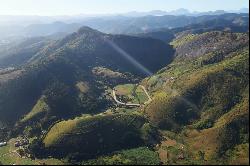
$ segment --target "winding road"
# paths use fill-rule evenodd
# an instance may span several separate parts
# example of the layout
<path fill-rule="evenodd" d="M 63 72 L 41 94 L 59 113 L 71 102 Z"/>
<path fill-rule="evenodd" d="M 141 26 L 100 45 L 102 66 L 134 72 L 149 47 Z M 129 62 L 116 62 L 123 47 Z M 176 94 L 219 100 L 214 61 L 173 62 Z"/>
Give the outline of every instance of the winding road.
<path fill-rule="evenodd" d="M 144 91 L 148 98 L 148 101 L 143 104 L 146 104 L 152 101 L 152 98 L 151 97 L 144 86 L 140 85 L 140 86 Z"/>
<path fill-rule="evenodd" d="M 113 90 L 113 97 L 115 101 L 117 104 L 126 106 L 139 107 L 142 105 L 140 104 L 125 103 L 120 101 L 119 101 L 116 96 L 116 92 L 114 88 Z M 143 90 L 147 96 L 148 97 L 148 101 L 143 104 L 145 105 L 152 101 L 152 99 L 144 86 L 140 85 L 140 86 Z"/>

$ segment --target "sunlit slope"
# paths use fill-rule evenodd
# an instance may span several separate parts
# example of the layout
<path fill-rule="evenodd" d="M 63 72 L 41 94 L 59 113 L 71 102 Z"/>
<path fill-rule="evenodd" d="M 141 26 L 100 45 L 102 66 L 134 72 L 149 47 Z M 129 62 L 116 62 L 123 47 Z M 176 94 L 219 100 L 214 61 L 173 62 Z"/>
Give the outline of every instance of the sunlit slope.
<path fill-rule="evenodd" d="M 224 163 L 235 164 L 249 164 L 249 132 L 248 134 L 249 128 L 249 100 L 248 87 L 243 94 L 243 98 L 241 102 L 234 106 L 230 111 L 231 112 L 226 113 L 218 119 L 215 123 L 213 127 L 199 131 L 191 128 L 184 131 L 185 135 L 183 137 L 186 143 L 188 144 L 193 157 L 198 157 L 199 150 L 204 153 L 204 159 L 209 161 L 214 160 L 218 160 L 222 162 L 221 156 L 222 158 L 224 155 Z"/>
<path fill-rule="evenodd" d="M 164 118 L 169 119 L 165 121 L 170 124 L 172 119 L 175 123 L 172 124 L 186 124 L 198 118 L 202 115 L 211 121 L 214 121 L 227 112 L 242 99 L 242 94 L 248 85 L 249 75 L 248 77 L 249 69 L 249 51 L 248 47 L 244 47 L 225 54 L 221 54 L 222 58 L 206 63 L 208 59 L 212 59 L 216 56 L 215 52 L 210 52 L 204 55 L 194 58 L 188 57 L 185 59 L 182 57 L 177 57 L 175 61 L 160 71 L 155 75 L 143 81 L 148 87 L 154 95 L 155 100 L 146 108 L 146 111 L 153 121 L 160 123 Z"/>
<path fill-rule="evenodd" d="M 100 155 L 125 148 L 137 147 L 144 145 L 151 145 L 155 143 L 158 139 L 157 132 L 152 128 L 150 126 L 146 119 L 142 116 L 137 114 L 116 114 L 112 115 L 106 114 L 91 116 L 85 116 L 77 118 L 70 120 L 60 122 L 54 125 L 46 135 L 43 141 L 45 149 L 50 150 L 50 153 L 55 156 L 64 156 L 68 154 L 77 152 L 85 157 L 92 157 L 98 155 Z"/>
<path fill-rule="evenodd" d="M 181 52 L 184 56 L 179 53 L 174 62 L 158 72 L 156 75 L 146 79 L 142 82 L 150 91 L 153 96 L 153 100 L 145 109 L 145 114 L 149 117 L 150 121 L 163 130 L 170 130 L 181 134 L 181 136 L 191 152 L 193 157 L 199 156 L 200 151 L 205 152 L 205 157 L 209 162 L 219 160 L 223 156 L 226 158 L 225 163 L 236 163 L 237 160 L 243 163 L 247 163 L 248 159 L 244 154 L 249 152 L 245 150 L 249 143 L 248 135 L 249 117 L 249 102 L 248 92 L 249 86 L 249 44 L 247 34 L 223 34 L 215 32 L 193 36 L 189 36 L 174 42 L 178 53 L 178 48 L 189 48 L 184 45 L 192 46 L 195 56 L 190 52 L 185 53 L 185 51 Z M 220 49 L 208 49 L 207 46 L 214 44 L 208 42 L 210 36 L 213 36 L 213 41 L 218 39 Z M 232 43 L 221 41 L 221 34 L 225 40 Z M 230 40 L 236 36 L 238 36 L 237 41 Z M 206 43 L 202 44 L 204 39 L 207 34 Z M 240 44 L 236 46 L 239 41 L 244 42 L 244 44 Z M 231 48 L 227 49 L 228 46 L 222 46 L 229 44 Z M 205 54 L 197 54 L 204 51 L 205 49 Z M 230 156 L 234 158 L 231 161 Z"/>

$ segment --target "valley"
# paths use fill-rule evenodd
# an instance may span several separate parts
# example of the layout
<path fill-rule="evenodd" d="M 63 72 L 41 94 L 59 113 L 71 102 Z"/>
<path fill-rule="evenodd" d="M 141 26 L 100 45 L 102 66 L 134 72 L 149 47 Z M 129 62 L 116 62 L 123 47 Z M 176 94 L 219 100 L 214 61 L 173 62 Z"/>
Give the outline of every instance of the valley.
<path fill-rule="evenodd" d="M 249 164 L 249 29 L 249 22 L 245 18 L 249 14 L 223 14 L 204 16 L 149 16 L 123 19 L 119 23 L 112 20 L 92 20 L 84 21 L 89 24 L 80 28 L 78 24 L 61 25 L 67 33 L 60 38 L 51 36 L 32 37 L 10 44 L 3 43 L 4 47 L 0 44 L 0 144 L 0 161 L 0 165 L 66 165 L 70 164 L 85 165 L 212 165 Z M 48 33 L 42 31 L 40 25 L 35 25 L 39 27 L 34 33 Z M 141 31 L 144 26 L 150 27 L 151 31 Z M 53 30 L 55 32 L 59 23 L 55 24 Z"/>

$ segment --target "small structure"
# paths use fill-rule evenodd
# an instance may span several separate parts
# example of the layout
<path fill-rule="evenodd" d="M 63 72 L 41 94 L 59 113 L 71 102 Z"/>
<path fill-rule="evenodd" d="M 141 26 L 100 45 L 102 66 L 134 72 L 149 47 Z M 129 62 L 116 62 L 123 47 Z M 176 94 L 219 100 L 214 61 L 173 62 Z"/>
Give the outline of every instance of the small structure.
<path fill-rule="evenodd" d="M 174 77 L 170 77 L 171 80 L 175 80 L 175 78 Z"/>
<path fill-rule="evenodd" d="M 14 147 L 17 147 L 24 146 L 29 144 L 29 140 L 25 139 L 20 139 L 22 140 L 17 140 L 14 145 L 16 146 Z"/>
<path fill-rule="evenodd" d="M 0 142 L 0 147 L 6 146 L 7 144 L 7 142 Z"/>

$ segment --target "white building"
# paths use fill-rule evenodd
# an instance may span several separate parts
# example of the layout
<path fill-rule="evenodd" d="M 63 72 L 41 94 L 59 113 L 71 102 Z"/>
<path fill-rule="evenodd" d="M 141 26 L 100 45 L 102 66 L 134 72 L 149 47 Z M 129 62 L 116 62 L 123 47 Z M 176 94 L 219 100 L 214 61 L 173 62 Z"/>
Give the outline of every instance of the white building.
<path fill-rule="evenodd" d="M 7 142 L 0 142 L 0 147 L 6 146 L 7 144 Z"/>

